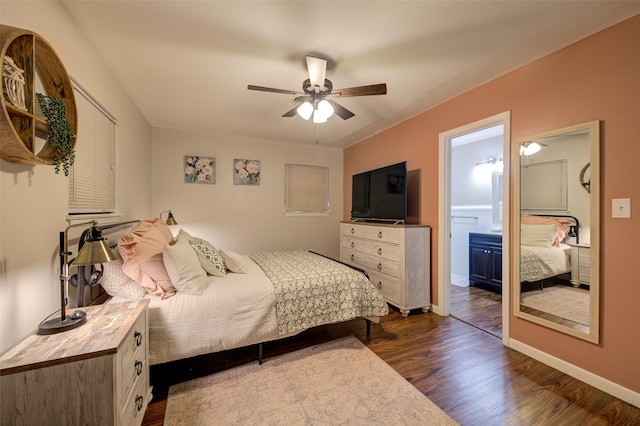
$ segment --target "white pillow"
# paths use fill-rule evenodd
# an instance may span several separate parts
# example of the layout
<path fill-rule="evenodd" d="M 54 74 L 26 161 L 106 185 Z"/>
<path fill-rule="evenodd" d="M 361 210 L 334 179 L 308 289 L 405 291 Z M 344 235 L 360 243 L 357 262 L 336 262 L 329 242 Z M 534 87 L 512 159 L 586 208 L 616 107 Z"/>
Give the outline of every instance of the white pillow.
<path fill-rule="evenodd" d="M 113 297 L 117 296 L 129 299 L 143 299 L 147 294 L 147 290 L 141 286 L 128 276 L 122 271 L 123 261 L 119 254 L 119 252 L 116 247 L 117 256 L 116 260 L 102 264 L 102 272 L 101 285 L 109 295 Z"/>
<path fill-rule="evenodd" d="M 239 254 L 229 250 L 219 250 L 224 260 L 226 268 L 232 272 L 237 273 L 247 273 L 245 260 L 243 256 Z"/>
<path fill-rule="evenodd" d="M 521 226 L 521 245 L 544 247 L 552 247 L 555 239 L 555 224 L 541 224 L 539 225 L 523 224 Z"/>
<path fill-rule="evenodd" d="M 178 238 L 174 244 L 165 246 L 162 254 L 165 267 L 173 285 L 179 293 L 180 292 L 195 295 L 202 295 L 203 292 L 207 285 L 206 272 L 201 266 L 197 255 L 186 238 Z"/>

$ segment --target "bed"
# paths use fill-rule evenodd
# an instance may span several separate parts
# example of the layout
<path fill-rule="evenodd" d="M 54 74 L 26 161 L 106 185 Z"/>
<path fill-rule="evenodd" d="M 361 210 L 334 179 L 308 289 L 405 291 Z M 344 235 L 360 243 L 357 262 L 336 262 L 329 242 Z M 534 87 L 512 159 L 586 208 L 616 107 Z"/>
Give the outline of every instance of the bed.
<path fill-rule="evenodd" d="M 571 246 L 565 243 L 567 238 L 572 237 L 578 243 L 579 235 L 579 224 L 578 219 L 572 216 L 557 216 L 521 214 L 520 249 L 520 279 L 523 284 L 522 290 L 525 290 L 524 283 L 538 283 L 541 290 L 543 286 L 543 281 L 547 279 L 571 272 Z"/>
<path fill-rule="evenodd" d="M 119 259 L 104 264 L 101 284 L 111 297 L 106 303 L 115 303 L 138 298 L 149 298 L 149 364 L 154 365 L 205 354 L 256 344 L 276 340 L 293 335 L 315 326 L 345 321 L 360 317 L 375 322 L 389 311 L 385 299 L 362 271 L 313 252 L 299 250 L 267 252 L 243 255 L 227 250 L 219 250 L 213 245 L 182 230 L 175 237 L 162 221 L 145 220 L 120 238 L 118 244 Z"/>

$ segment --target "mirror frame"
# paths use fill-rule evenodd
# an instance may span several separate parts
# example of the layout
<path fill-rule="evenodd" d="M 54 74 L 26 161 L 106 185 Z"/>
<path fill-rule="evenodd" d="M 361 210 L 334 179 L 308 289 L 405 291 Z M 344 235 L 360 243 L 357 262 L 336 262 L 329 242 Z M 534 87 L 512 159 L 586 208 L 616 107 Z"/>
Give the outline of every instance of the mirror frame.
<path fill-rule="evenodd" d="M 589 332 L 580 331 L 565 325 L 521 311 L 520 306 L 521 289 L 520 272 L 520 249 L 513 250 L 511 265 L 513 288 L 513 307 L 515 316 L 594 343 L 599 343 L 600 315 L 600 192 L 600 120 L 595 120 L 515 140 L 512 151 L 513 179 L 513 247 L 520 248 L 520 186 L 521 182 L 520 171 L 521 162 L 520 145 L 525 142 L 551 137 L 583 130 L 589 130 L 590 156 L 590 198 L 589 202 L 590 210 L 590 283 L 589 287 L 590 305 Z"/>

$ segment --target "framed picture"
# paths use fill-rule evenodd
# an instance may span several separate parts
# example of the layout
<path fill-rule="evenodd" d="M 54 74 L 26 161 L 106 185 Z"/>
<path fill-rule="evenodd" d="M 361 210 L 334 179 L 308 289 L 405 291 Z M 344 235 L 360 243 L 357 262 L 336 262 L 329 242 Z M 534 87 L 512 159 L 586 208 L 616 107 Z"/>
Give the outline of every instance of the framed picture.
<path fill-rule="evenodd" d="M 260 161 L 256 160 L 238 159 L 234 159 L 234 176 L 233 181 L 235 185 L 260 185 L 260 176 L 261 170 Z"/>
<path fill-rule="evenodd" d="M 185 183 L 206 184 L 216 184 L 216 161 L 215 157 L 209 157 L 190 155 L 185 155 L 183 164 L 185 179 Z"/>

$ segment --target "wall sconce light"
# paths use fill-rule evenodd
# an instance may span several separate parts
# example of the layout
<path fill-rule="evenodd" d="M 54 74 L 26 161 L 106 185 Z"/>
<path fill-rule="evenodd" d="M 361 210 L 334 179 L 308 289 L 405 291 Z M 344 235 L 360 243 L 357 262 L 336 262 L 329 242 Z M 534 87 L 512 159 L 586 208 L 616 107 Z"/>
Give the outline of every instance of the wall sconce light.
<path fill-rule="evenodd" d="M 475 166 L 478 167 L 488 167 L 492 169 L 492 170 L 501 171 L 503 170 L 503 158 L 497 159 L 494 157 L 488 157 L 490 158 L 486 161 L 482 162 L 477 162 Z"/>
<path fill-rule="evenodd" d="M 162 216 L 164 213 L 168 213 L 167 220 L 166 218 L 165 223 L 169 226 L 177 225 L 178 223 L 172 214 L 171 210 L 165 210 L 160 213 L 159 217 L 162 221 Z"/>
<path fill-rule="evenodd" d="M 60 300 L 61 306 L 60 313 L 60 317 L 44 321 L 39 325 L 37 333 L 41 335 L 55 334 L 76 328 L 87 322 L 86 313 L 81 310 L 76 310 L 68 317 L 66 313 L 66 305 L 68 298 L 68 285 L 71 278 L 69 275 L 69 264 L 80 266 L 109 262 L 115 260 L 115 256 L 101 236 L 100 231 L 96 228 L 97 222 L 93 221 L 68 226 L 64 231 L 59 233 L 60 241 L 60 248 L 59 252 L 60 262 Z M 68 239 L 68 232 L 70 228 L 91 225 L 88 239 L 80 249 L 77 258 L 70 262 L 68 261 L 68 257 L 71 253 L 67 251 Z"/>

